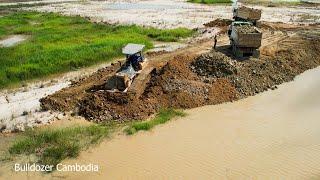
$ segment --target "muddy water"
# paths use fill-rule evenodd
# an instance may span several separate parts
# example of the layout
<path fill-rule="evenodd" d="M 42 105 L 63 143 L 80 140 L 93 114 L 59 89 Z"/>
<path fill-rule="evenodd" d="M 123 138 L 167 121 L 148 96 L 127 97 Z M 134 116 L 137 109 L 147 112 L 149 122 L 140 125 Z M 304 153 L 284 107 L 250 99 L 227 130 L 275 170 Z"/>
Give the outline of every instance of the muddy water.
<path fill-rule="evenodd" d="M 97 147 L 81 154 L 79 158 L 65 161 L 62 164 L 97 164 L 101 167 L 99 173 L 75 173 L 55 172 L 49 175 L 29 173 L 12 173 L 9 169 L 0 173 L 0 177 L 15 179 L 44 179 L 58 179 L 62 178 L 71 179 L 320 179 L 320 123 L 319 119 L 320 105 L 320 67 L 303 73 L 292 82 L 282 85 L 276 90 L 267 92 L 235 102 L 214 106 L 207 106 L 187 111 L 188 117 L 178 119 L 156 128 L 149 132 L 142 132 L 132 136 L 121 135 L 104 142 Z"/>
<path fill-rule="evenodd" d="M 77 179 L 93 178 L 98 179 L 218 179 L 301 179 L 320 178 L 320 121 L 319 117 L 320 107 L 320 67 L 306 72 L 291 82 L 280 86 L 278 90 L 270 91 L 233 103 L 229 103 L 216 106 L 209 106 L 188 110 L 189 116 L 177 120 L 156 128 L 150 132 L 143 132 L 130 137 L 122 136 L 102 144 L 91 152 L 82 153 L 79 159 L 67 161 L 63 163 L 98 163 L 101 169 L 99 173 L 54 173 L 55 176 Z"/>

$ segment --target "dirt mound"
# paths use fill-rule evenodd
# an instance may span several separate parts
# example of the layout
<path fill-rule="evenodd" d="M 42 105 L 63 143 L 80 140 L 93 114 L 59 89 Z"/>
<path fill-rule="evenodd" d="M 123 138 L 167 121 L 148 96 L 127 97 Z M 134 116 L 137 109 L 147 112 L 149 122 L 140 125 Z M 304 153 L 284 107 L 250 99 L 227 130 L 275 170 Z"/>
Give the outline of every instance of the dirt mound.
<path fill-rule="evenodd" d="M 237 63 L 227 56 L 221 53 L 215 52 L 213 52 L 211 53 L 204 54 L 196 58 L 191 64 L 191 69 L 196 73 L 201 76 L 212 77 L 219 78 L 224 77 L 238 73 L 235 64 L 235 63 Z"/>
<path fill-rule="evenodd" d="M 77 106 L 78 108 L 79 103 L 83 98 L 87 96 L 89 90 L 94 88 L 94 87 L 102 85 L 106 80 L 114 74 L 115 74 L 117 70 L 120 66 L 119 63 L 117 63 L 113 65 L 99 70 L 87 78 L 78 80 L 79 81 L 74 82 L 68 87 L 61 90 L 54 94 L 48 96 L 44 98 L 40 99 L 40 101 L 42 109 L 47 110 L 70 111 L 75 110 Z"/>
<path fill-rule="evenodd" d="M 295 76 L 308 69 L 316 67 L 320 64 L 320 41 L 317 34 L 312 34 L 305 32 L 278 42 L 277 47 L 274 51 L 275 56 L 263 56 L 258 59 L 252 58 L 245 61 L 238 61 L 229 57 L 219 52 L 213 51 L 200 55 L 193 53 L 182 53 L 171 58 L 167 63 L 152 74 L 151 79 L 147 85 L 145 90 L 139 98 L 133 99 L 123 103 L 111 100 L 109 94 L 102 90 L 96 91 L 90 91 L 96 87 L 102 85 L 109 77 L 115 73 L 116 67 L 111 67 L 103 69 L 89 77 L 76 83 L 71 86 L 43 99 L 41 102 L 44 108 L 63 111 L 72 110 L 76 111 L 82 116 L 91 121 L 99 122 L 104 121 L 124 121 L 145 119 L 162 108 L 170 107 L 177 108 L 192 108 L 211 104 L 215 104 L 232 101 L 258 93 L 273 87 L 284 82 L 292 80 Z"/>
<path fill-rule="evenodd" d="M 276 85 L 293 80 L 294 77 L 308 69 L 314 68 L 320 64 L 320 53 L 319 40 L 320 36 L 317 38 L 309 34 L 297 35 L 288 39 L 278 42 L 278 49 L 274 49 L 275 56 L 270 57 L 268 56 L 263 56 L 258 59 L 252 58 L 246 61 L 239 61 L 234 64 L 230 63 L 230 58 L 221 59 L 220 53 L 212 52 L 201 56 L 193 63 L 191 67 L 198 75 L 206 78 L 206 81 L 211 81 L 220 77 L 224 77 L 228 79 L 238 91 L 242 97 L 253 95 L 271 88 L 275 88 Z"/>
<path fill-rule="evenodd" d="M 79 114 L 83 116 L 89 120 L 97 122 L 114 120 L 119 122 L 134 120 L 140 120 L 146 118 L 157 111 L 161 108 L 171 107 L 178 108 L 191 108 L 201 106 L 205 104 L 216 104 L 237 99 L 237 91 L 228 80 L 222 78 L 212 83 L 204 83 L 189 67 L 195 56 L 177 56 L 171 60 L 162 68 L 155 73 L 151 78 L 143 95 L 138 99 L 133 100 L 126 103 L 120 103 L 110 100 L 109 94 L 103 91 L 99 91 L 87 93 L 85 98 L 79 103 Z"/>
<path fill-rule="evenodd" d="M 237 30 L 242 33 L 253 33 L 257 32 L 254 26 L 247 25 L 244 25 L 237 27 Z"/>
<path fill-rule="evenodd" d="M 151 81 L 145 93 L 146 97 L 151 99 L 164 107 L 187 108 L 191 108 L 200 106 L 204 104 L 212 104 L 221 103 L 221 99 L 215 98 L 217 94 L 224 94 L 224 98 L 229 100 L 233 100 L 237 98 L 237 93 L 234 87 L 232 87 L 230 83 L 224 79 L 221 79 L 213 83 L 206 83 L 201 80 L 201 78 L 194 73 L 192 71 L 189 67 L 193 61 L 195 57 L 185 55 L 183 56 L 178 56 L 167 64 Z M 221 88 L 225 86 L 225 90 Z"/>
<path fill-rule="evenodd" d="M 232 20 L 230 19 L 223 19 L 219 18 L 217 19 L 216 19 L 207 23 L 204 24 L 205 27 L 220 27 L 229 26 L 232 22 Z"/>

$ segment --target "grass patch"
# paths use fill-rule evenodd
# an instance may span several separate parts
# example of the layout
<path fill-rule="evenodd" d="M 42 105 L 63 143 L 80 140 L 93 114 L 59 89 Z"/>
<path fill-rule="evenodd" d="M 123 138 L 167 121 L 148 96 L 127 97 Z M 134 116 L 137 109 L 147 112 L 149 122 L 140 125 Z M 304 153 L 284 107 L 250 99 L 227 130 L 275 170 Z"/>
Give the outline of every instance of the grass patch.
<path fill-rule="evenodd" d="M 39 0 L 39 2 L 33 4 L 29 4 L 19 3 L 12 5 L 0 5 L 0 11 L 3 10 L 10 10 L 8 9 L 14 10 L 19 8 L 28 7 L 43 6 L 48 4 L 50 3 L 43 3 Z M 52 3 L 55 4 L 57 3 Z"/>
<path fill-rule="evenodd" d="M 151 129 L 155 126 L 161 124 L 163 124 L 175 117 L 179 116 L 182 117 L 186 115 L 185 113 L 179 110 L 175 110 L 170 108 L 171 109 L 166 109 L 160 110 L 160 111 L 156 116 L 156 117 L 148 121 L 139 122 L 135 122 L 130 125 L 129 126 L 129 127 L 125 129 L 126 134 L 130 135 L 134 134 L 139 131 L 146 131 Z"/>
<path fill-rule="evenodd" d="M 30 129 L 20 135 L 9 147 L 8 151 L 8 156 L 2 158 L 1 161 L 12 160 L 13 155 L 32 155 L 36 157 L 36 163 L 47 165 L 53 165 L 53 168 L 64 159 L 77 157 L 81 151 L 86 149 L 93 145 L 98 143 L 110 134 L 123 125 L 116 124 L 110 123 L 112 124 L 105 124 L 84 126 L 68 127 L 56 129 L 51 129 L 47 128 L 34 130 Z M 162 109 L 154 118 L 149 121 L 137 122 L 133 122 L 125 131 L 129 136 L 139 131 L 146 131 L 151 129 L 157 125 L 165 123 L 175 117 L 182 117 L 187 114 L 179 110 L 175 110 L 170 108 L 171 109 Z"/>
<path fill-rule="evenodd" d="M 167 29 L 146 28 L 134 25 L 109 25 L 92 23 L 85 19 L 79 16 L 68 17 L 53 13 L 25 12 L 15 12 L 0 18 L 0 39 L 4 38 L 9 35 L 18 34 L 28 35 L 30 38 L 26 41 L 13 47 L 7 48 L 0 48 L 0 89 L 14 83 L 19 83 L 26 80 L 37 78 L 56 73 L 70 71 L 104 61 L 109 61 L 116 57 L 120 57 L 122 47 L 128 43 L 136 43 L 145 44 L 148 49 L 153 46 L 152 41 L 177 41 L 181 38 L 185 38 L 192 35 L 195 31 L 184 28 Z"/>
<path fill-rule="evenodd" d="M 188 0 L 188 2 L 194 3 L 209 4 L 232 4 L 232 1 L 230 0 Z"/>
<path fill-rule="evenodd" d="M 38 157 L 39 161 L 38 163 L 46 165 L 54 165 L 54 167 L 64 159 L 77 157 L 80 151 L 89 147 L 89 145 L 96 144 L 101 140 L 108 135 L 108 129 L 106 126 L 96 125 L 92 125 L 88 126 L 68 127 L 67 128 L 59 129 L 31 130 L 27 131 L 22 137 L 18 138 L 9 149 L 9 153 L 12 155 L 17 154 L 23 154 L 27 155 L 34 154 Z"/>

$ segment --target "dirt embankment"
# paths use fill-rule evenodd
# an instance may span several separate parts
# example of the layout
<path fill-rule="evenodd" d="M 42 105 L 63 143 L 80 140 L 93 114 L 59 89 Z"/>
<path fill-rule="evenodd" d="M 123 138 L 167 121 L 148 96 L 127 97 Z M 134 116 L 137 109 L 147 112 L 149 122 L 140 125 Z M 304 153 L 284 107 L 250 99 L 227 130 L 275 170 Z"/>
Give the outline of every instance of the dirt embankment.
<path fill-rule="evenodd" d="M 113 119 L 125 120 L 140 119 L 146 118 L 160 109 L 165 107 L 186 108 L 198 107 L 204 104 L 214 104 L 232 100 L 237 98 L 237 93 L 235 88 L 225 79 L 220 79 L 211 84 L 200 81 L 202 80 L 196 74 L 192 72 L 189 66 L 195 57 L 193 56 L 178 56 L 171 60 L 162 68 L 158 72 L 154 73 L 143 95 L 138 99 L 122 104 L 110 100 L 108 94 L 102 91 L 98 91 L 90 94 L 82 101 L 79 109 L 79 113 L 88 119 L 96 121 L 101 121 Z"/>
<path fill-rule="evenodd" d="M 221 77 L 227 78 L 237 90 L 242 97 L 250 96 L 274 87 L 279 84 L 293 80 L 294 77 L 308 69 L 318 66 L 320 62 L 319 51 L 320 36 L 316 37 L 310 34 L 300 34 L 281 41 L 276 44 L 277 48 L 273 48 L 273 56 L 262 56 L 258 59 L 254 58 L 244 61 L 236 61 L 220 53 L 211 53 L 205 54 L 199 57 L 193 62 L 192 67 L 194 72 L 203 77 L 208 81 L 212 81 Z"/>
<path fill-rule="evenodd" d="M 98 122 L 105 121 L 122 121 L 146 118 L 160 109 L 165 107 L 184 108 L 191 108 L 211 104 L 215 104 L 232 101 L 264 91 L 277 85 L 291 80 L 297 75 L 320 64 L 320 38 L 319 34 L 308 32 L 289 37 L 276 43 L 276 48 L 271 48 L 273 52 L 268 55 L 263 55 L 258 59 L 253 58 L 243 61 L 238 61 L 220 52 L 214 51 L 200 55 L 190 54 L 182 54 L 175 56 L 168 63 L 153 74 L 151 80 L 142 96 L 138 99 L 133 100 L 126 103 L 117 103 L 109 99 L 108 94 L 103 91 L 97 91 L 93 92 L 89 91 L 93 86 L 103 84 L 105 80 L 113 74 L 116 67 L 111 67 L 101 70 L 90 77 L 73 84 L 70 88 L 66 88 L 41 100 L 43 108 L 64 111 L 74 110 L 89 120 Z"/>
<path fill-rule="evenodd" d="M 218 18 L 214 20 L 204 24 L 205 27 L 221 27 L 230 25 L 232 22 L 232 20 L 230 19 L 224 19 Z"/>
<path fill-rule="evenodd" d="M 120 67 L 118 63 L 117 64 L 101 69 L 94 73 L 90 76 L 87 78 L 83 78 L 77 81 L 73 82 L 70 86 L 71 87 L 64 88 L 56 93 L 55 93 L 44 98 L 40 99 L 41 107 L 46 110 L 52 109 L 50 110 L 67 111 L 73 111 L 77 109 L 76 107 L 80 105 L 79 103 L 87 94 L 86 90 L 87 91 L 95 86 L 97 86 L 104 83 L 106 79 L 107 79 L 113 75 L 119 67 Z"/>

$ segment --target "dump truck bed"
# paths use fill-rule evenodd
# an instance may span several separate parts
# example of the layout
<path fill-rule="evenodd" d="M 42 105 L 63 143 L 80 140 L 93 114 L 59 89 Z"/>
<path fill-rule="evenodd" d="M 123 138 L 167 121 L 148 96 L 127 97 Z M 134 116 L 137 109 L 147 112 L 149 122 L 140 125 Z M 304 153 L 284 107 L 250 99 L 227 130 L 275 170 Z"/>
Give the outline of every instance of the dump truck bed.
<path fill-rule="evenodd" d="M 261 45 L 262 35 L 261 31 L 257 28 L 253 26 L 247 25 L 243 26 L 238 26 L 232 27 L 235 29 L 231 32 L 234 33 L 231 35 L 234 42 L 238 47 L 244 47 L 259 48 Z"/>
<path fill-rule="evenodd" d="M 235 9 L 234 8 L 233 16 L 236 18 L 240 18 L 246 20 L 250 20 L 255 21 L 260 20 L 261 16 L 261 10 L 247 7 L 243 6 L 241 6 L 239 7 Z"/>

